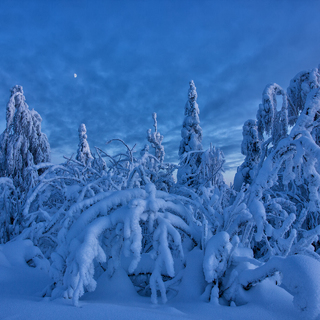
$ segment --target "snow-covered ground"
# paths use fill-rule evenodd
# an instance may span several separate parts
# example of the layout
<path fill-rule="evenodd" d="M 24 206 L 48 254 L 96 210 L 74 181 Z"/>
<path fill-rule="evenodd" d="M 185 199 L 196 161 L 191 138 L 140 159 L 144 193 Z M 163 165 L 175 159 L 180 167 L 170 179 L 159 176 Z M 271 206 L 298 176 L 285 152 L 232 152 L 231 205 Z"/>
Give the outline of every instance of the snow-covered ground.
<path fill-rule="evenodd" d="M 17 246 L 12 246 L 11 252 L 4 250 L 4 245 L 0 245 L 0 319 L 47 319 L 133 319 L 154 319 L 250 319 L 279 319 L 283 320 L 306 319 L 304 314 L 297 310 L 293 304 L 293 297 L 280 287 L 275 287 L 271 281 L 267 280 L 246 292 L 247 298 L 251 302 L 245 305 L 230 307 L 203 302 L 190 294 L 180 293 L 165 304 L 152 305 L 150 298 L 142 297 L 137 294 L 125 272 L 120 268 L 110 280 L 106 272 L 100 276 L 96 290 L 91 293 L 87 293 L 79 300 L 79 307 L 75 307 L 70 300 L 60 298 L 53 300 L 41 297 L 43 290 L 51 281 L 47 271 L 28 266 L 19 256 L 21 252 L 15 252 Z M 186 288 L 186 292 L 191 289 L 192 288 Z"/>

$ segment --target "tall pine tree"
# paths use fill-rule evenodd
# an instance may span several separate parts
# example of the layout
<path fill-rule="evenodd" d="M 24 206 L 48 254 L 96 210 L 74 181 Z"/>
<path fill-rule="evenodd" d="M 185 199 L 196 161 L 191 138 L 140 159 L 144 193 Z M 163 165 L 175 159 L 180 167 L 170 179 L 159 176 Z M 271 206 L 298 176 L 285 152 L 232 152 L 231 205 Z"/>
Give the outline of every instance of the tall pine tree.
<path fill-rule="evenodd" d="M 183 126 L 181 130 L 181 135 L 182 139 L 180 143 L 179 153 L 180 159 L 180 167 L 178 171 L 177 177 L 180 184 L 189 185 L 193 185 L 195 181 L 193 176 L 197 175 L 198 169 L 201 163 L 202 145 L 202 129 L 200 126 L 200 122 L 199 115 L 200 111 L 197 102 L 197 93 L 195 85 L 192 79 L 189 84 L 190 85 L 188 93 L 188 100 L 185 106 L 185 117 L 183 122 Z"/>
<path fill-rule="evenodd" d="M 180 143 L 179 156 L 183 155 L 186 152 L 202 150 L 202 129 L 200 126 L 200 121 L 199 117 L 200 111 L 197 102 L 197 93 L 195 85 L 193 80 L 191 80 L 189 89 L 188 94 L 188 100 L 185 106 L 185 117 L 183 123 L 183 127 L 181 131 L 181 135 L 182 139 Z"/>

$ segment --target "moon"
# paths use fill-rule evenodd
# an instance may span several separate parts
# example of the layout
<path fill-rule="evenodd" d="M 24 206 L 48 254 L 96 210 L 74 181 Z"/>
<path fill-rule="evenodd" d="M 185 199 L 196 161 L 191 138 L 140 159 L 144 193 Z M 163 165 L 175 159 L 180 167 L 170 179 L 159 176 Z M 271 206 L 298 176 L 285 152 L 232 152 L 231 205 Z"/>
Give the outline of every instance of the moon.
<path fill-rule="evenodd" d="M 77 74 L 75 72 L 74 74 L 74 78 L 77 78 Z"/>

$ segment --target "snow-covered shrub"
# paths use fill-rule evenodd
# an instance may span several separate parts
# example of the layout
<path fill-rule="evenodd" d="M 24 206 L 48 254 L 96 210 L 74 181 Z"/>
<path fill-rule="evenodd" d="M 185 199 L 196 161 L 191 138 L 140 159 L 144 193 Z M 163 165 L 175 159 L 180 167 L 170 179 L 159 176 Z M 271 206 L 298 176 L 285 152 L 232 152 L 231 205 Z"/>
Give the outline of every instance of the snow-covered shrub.
<path fill-rule="evenodd" d="M 179 185 L 188 186 L 192 187 L 194 189 L 201 188 L 201 186 L 216 186 L 224 184 L 223 171 L 223 165 L 225 161 L 223 152 L 219 149 L 214 147 L 211 144 L 209 149 L 204 151 L 191 151 L 184 154 L 181 158 L 180 165 L 178 171 L 178 181 Z"/>
<path fill-rule="evenodd" d="M 106 143 L 108 144 L 114 141 L 120 141 L 127 149 L 126 153 L 120 153 L 114 156 L 108 154 L 100 149 L 99 150 L 106 156 L 109 161 L 108 166 L 108 173 L 114 182 L 115 185 L 117 185 L 119 190 L 123 189 L 143 186 L 150 182 L 154 183 L 159 190 L 169 191 L 169 190 L 174 184 L 173 172 L 176 170 L 177 166 L 173 164 L 163 162 L 164 152 L 162 148 L 162 155 L 158 154 L 159 158 L 149 153 L 149 146 L 145 145 L 144 149 L 140 153 L 141 157 L 137 159 L 134 155 L 135 146 L 131 149 L 122 139 L 112 139 Z"/>
<path fill-rule="evenodd" d="M 285 257 L 289 255 L 301 254 L 310 256 L 319 260 L 319 255 L 314 252 L 314 245 L 318 238 L 320 227 L 305 229 L 304 223 L 311 206 L 315 207 L 311 200 L 307 201 L 298 193 L 294 194 L 289 188 L 289 182 L 294 183 L 288 177 L 294 180 L 296 176 L 292 174 L 295 161 L 300 164 L 307 159 L 317 159 L 319 148 L 313 140 L 311 135 L 313 119 L 320 105 L 320 94 L 317 89 L 308 99 L 306 106 L 289 135 L 278 142 L 263 162 L 260 169 L 250 185 L 243 186 L 231 205 L 225 207 L 220 204 L 220 198 L 216 190 L 213 194 L 207 189 L 202 189 L 203 206 L 211 213 L 212 219 L 208 221 L 207 240 L 205 248 L 204 270 L 208 286 L 202 297 L 206 300 L 218 302 L 218 298 L 222 298 L 229 303 L 241 304 L 246 302 L 243 296 L 243 289 L 239 284 L 239 278 L 244 269 L 249 275 L 252 269 L 260 266 L 274 256 L 280 256 Z M 310 169 L 314 176 L 305 176 L 304 181 L 319 186 L 318 180 L 311 179 L 317 176 L 314 166 L 306 170 L 302 170 L 303 174 L 310 174 Z M 283 173 L 281 182 L 279 180 L 279 173 Z M 317 193 L 313 193 L 316 201 Z M 287 188 L 283 187 L 286 182 Z"/>
<path fill-rule="evenodd" d="M 212 283 L 212 287 L 207 289 L 207 291 L 212 291 L 210 296 L 211 300 L 216 300 L 216 304 L 218 304 L 219 292 L 219 282 L 225 274 L 227 267 L 232 247 L 230 241 L 228 232 L 219 232 L 210 238 L 206 246 L 205 254 L 203 264 L 205 278 L 208 283 Z"/>
<path fill-rule="evenodd" d="M 15 267 L 19 266 L 20 267 L 31 267 L 46 271 L 48 271 L 50 266 L 49 262 L 43 255 L 39 248 L 35 246 L 30 240 L 17 240 L 17 239 L 4 244 L 0 245 L 0 258 L 1 264 L 5 264 L 9 267 L 10 266 Z"/>
<path fill-rule="evenodd" d="M 5 243 L 10 240 L 19 233 L 19 225 L 21 222 L 21 218 L 19 204 L 19 199 L 17 191 L 12 179 L 5 177 L 1 177 L 0 180 L 0 243 Z"/>
<path fill-rule="evenodd" d="M 236 235 L 231 241 L 228 232 L 219 232 L 208 241 L 205 253 L 203 267 L 205 278 L 208 284 L 205 291 L 202 296 L 205 301 L 209 301 L 214 304 L 221 303 L 236 306 L 250 302 L 250 297 L 245 293 L 255 286 L 259 286 L 267 277 L 270 281 L 269 285 L 280 286 L 293 296 L 293 303 L 302 318 L 314 319 L 320 314 L 319 301 L 319 287 L 320 275 L 319 262 L 311 258 L 304 255 L 296 255 L 288 257 L 273 257 L 265 263 L 260 262 L 253 257 L 253 252 L 248 248 L 243 247 Z"/>
<path fill-rule="evenodd" d="M 242 152 L 246 157 L 245 161 L 239 169 L 235 181 L 236 196 L 230 198 L 232 204 L 226 205 L 221 204 L 222 195 L 218 189 L 201 188 L 200 199 L 209 216 L 205 239 L 204 272 L 208 286 L 203 295 L 204 299 L 217 302 L 220 298 L 230 303 L 242 304 L 246 302 L 243 296 L 243 288 L 239 283 L 239 277 L 244 270 L 249 276 L 257 266 L 263 268 L 264 264 L 275 256 L 285 257 L 300 254 L 309 256 L 319 260 L 319 254 L 314 251 L 318 248 L 318 238 L 320 234 L 319 219 L 319 167 L 318 162 L 320 149 L 316 137 L 320 108 L 320 92 L 317 80 L 313 82 L 306 80 L 303 107 L 295 107 L 297 117 L 291 121 L 292 127 L 289 133 L 287 111 L 289 105 L 293 108 L 293 103 L 279 86 L 270 84 L 263 93 L 263 102 L 258 111 L 258 126 L 254 120 L 247 121 L 244 126 Z M 283 107 L 278 111 L 276 107 L 276 95 L 283 96 Z M 264 133 L 270 134 L 269 138 L 264 142 Z M 317 74 L 317 69 L 305 74 Z M 301 99 L 295 99 L 301 104 Z M 315 75 L 312 79 L 319 79 Z"/>
<path fill-rule="evenodd" d="M 11 188 L 10 178 L 3 178 L 3 197 L 10 197 L 10 202 L 6 201 L 2 202 L 1 226 L 2 242 L 8 241 L 9 234 L 20 235 L 20 239 L 31 239 L 43 252 L 48 258 L 58 245 L 60 240 L 59 231 L 68 229 L 87 207 L 107 196 L 112 191 L 135 187 L 148 184 L 152 180 L 160 187 L 169 181 L 168 176 L 172 175 L 173 169 L 169 172 L 170 166 L 163 163 L 161 169 L 153 167 L 147 168 L 146 159 L 158 161 L 155 157 L 149 154 L 145 154 L 138 160 L 133 157 L 133 151 L 124 142 L 120 140 L 128 149 L 128 153 L 118 155 L 114 157 L 108 155 L 110 162 L 108 168 L 102 156 L 108 154 L 97 147 L 98 157 L 92 158 L 86 163 L 70 158 L 64 157 L 68 160 L 60 165 L 54 165 L 50 163 L 42 163 L 25 168 L 25 181 L 28 181 L 26 191 L 20 196 L 16 196 L 17 200 L 10 194 L 16 191 Z M 18 210 L 8 212 L 8 206 L 20 208 Z M 40 170 L 44 172 L 41 176 L 37 175 Z M 79 131 L 82 138 L 83 129 Z M 167 175 L 162 174 L 167 169 Z M 161 181 L 161 173 L 164 177 Z"/>
<path fill-rule="evenodd" d="M 245 270 L 251 269 L 261 265 L 260 262 L 253 258 L 253 254 L 252 250 L 243 246 L 236 234 L 231 240 L 229 233 L 224 231 L 221 231 L 211 237 L 206 246 L 203 262 L 203 268 L 205 279 L 208 283 L 202 297 L 203 301 L 209 301 L 217 306 L 222 299 L 230 305 L 234 303 L 240 305 L 248 302 L 243 299 L 241 289 L 243 290 L 239 285 L 239 276 Z"/>
<path fill-rule="evenodd" d="M 314 248 L 318 248 L 318 236 L 320 230 L 316 227 L 320 224 L 319 211 L 319 194 L 318 190 L 320 181 L 318 159 L 319 147 L 317 143 L 317 134 L 320 108 L 319 91 L 319 69 L 315 69 L 300 73 L 292 80 L 286 94 L 277 84 L 267 86 L 263 94 L 263 102 L 258 111 L 258 123 L 259 139 L 255 136 L 253 140 L 257 142 L 261 141 L 261 156 L 258 164 L 258 152 L 254 161 L 254 173 L 251 180 L 235 179 L 235 187 L 239 188 L 242 182 L 250 183 L 247 205 L 254 218 L 256 232 L 253 245 L 256 256 L 265 260 L 274 255 L 280 255 L 285 256 L 289 254 L 303 253 L 319 259 L 319 255 L 314 252 Z M 276 110 L 276 95 L 283 95 L 283 104 L 281 110 Z M 264 143 L 264 133 L 271 135 Z M 293 126 L 288 134 L 288 121 Z M 246 159 L 243 165 L 239 168 L 239 173 L 246 165 Z M 287 120 L 287 110 L 289 110 L 289 120 Z"/>
<path fill-rule="evenodd" d="M 184 254 L 194 247 L 201 239 L 201 232 L 191 210 L 183 204 L 183 197 L 177 197 L 157 190 L 153 184 L 147 184 L 145 190 L 139 189 L 123 190 L 114 192 L 87 208 L 70 227 L 60 232 L 61 242 L 56 252 L 52 254 L 53 263 L 51 269 L 56 284 L 52 296 L 58 296 L 62 295 L 68 298 L 73 298 L 75 305 L 86 290 L 93 291 L 96 284 L 94 277 L 96 267 L 103 263 L 111 274 L 121 265 L 136 281 L 140 281 L 137 276 L 151 274 L 148 285 L 150 286 L 152 301 L 156 303 L 158 290 L 160 291 L 163 302 L 166 302 L 166 288 L 163 277 L 172 278 L 183 268 Z"/>
<path fill-rule="evenodd" d="M 58 244 L 57 234 L 61 227 L 60 223 L 64 212 L 75 200 L 75 192 L 80 192 L 80 187 L 74 184 L 81 184 L 81 179 L 75 176 L 73 171 L 63 165 L 56 165 L 49 163 L 43 163 L 38 165 L 27 167 L 27 173 L 31 176 L 40 169 L 45 169 L 44 173 L 33 181 L 35 186 L 29 188 L 23 199 L 21 207 L 21 220 L 19 233 L 21 233 L 20 238 L 25 239 L 31 239 L 42 251 L 48 258 L 52 251 Z"/>
<path fill-rule="evenodd" d="M 256 285 L 265 279 L 271 277 L 280 271 L 281 277 L 277 277 L 277 283 L 280 285 L 293 296 L 293 303 L 294 305 L 300 313 L 301 319 L 314 319 L 319 315 L 320 311 L 319 285 L 320 279 L 320 263 L 308 257 L 300 255 L 296 255 L 285 258 L 277 257 L 271 258 L 267 263 L 257 268 L 244 270 L 239 276 L 238 279 L 239 284 L 246 290 Z"/>
<path fill-rule="evenodd" d="M 108 167 L 108 172 L 113 178 L 114 183 L 118 187 L 119 191 L 122 187 L 123 189 L 127 188 L 138 187 L 142 184 L 146 184 L 151 181 L 146 175 L 142 163 L 139 163 L 134 155 L 136 144 L 131 149 L 122 139 L 112 139 L 106 142 L 107 146 L 114 141 L 122 143 L 126 148 L 126 152 L 122 153 L 112 156 L 105 152 L 99 149 L 102 154 L 109 160 Z M 155 159 L 156 157 L 149 155 Z"/>
<path fill-rule="evenodd" d="M 102 197 L 110 190 L 117 190 L 110 176 L 102 171 L 100 173 L 92 167 L 71 158 L 64 163 L 59 165 L 55 165 L 50 163 L 43 163 L 26 168 L 25 173 L 26 178 L 33 182 L 29 184 L 28 192 L 24 193 L 20 200 L 20 211 L 19 230 L 16 234 L 21 233 L 20 238 L 25 239 L 31 239 L 42 251 L 48 258 L 53 250 L 54 251 L 60 240 L 58 237 L 59 231 L 65 227 L 65 219 L 70 225 L 81 214 L 82 208 L 81 203 L 88 199 L 93 203 L 96 196 Z M 38 170 L 45 170 L 41 176 L 37 175 Z M 88 207 L 91 203 L 83 205 Z"/>

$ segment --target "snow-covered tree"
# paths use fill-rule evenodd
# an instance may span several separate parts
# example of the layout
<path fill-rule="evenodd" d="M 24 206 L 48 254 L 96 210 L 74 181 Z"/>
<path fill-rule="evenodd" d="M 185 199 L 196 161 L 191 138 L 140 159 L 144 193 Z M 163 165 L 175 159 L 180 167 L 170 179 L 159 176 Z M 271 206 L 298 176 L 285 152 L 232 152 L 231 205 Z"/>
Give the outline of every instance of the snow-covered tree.
<path fill-rule="evenodd" d="M 209 187 L 216 186 L 220 185 L 225 183 L 223 176 L 223 164 L 225 163 L 224 154 L 220 149 L 210 145 L 209 149 L 205 150 L 190 152 L 184 154 L 181 159 L 180 164 L 178 171 L 178 185 L 189 186 L 194 189 L 197 189 L 203 186 Z"/>
<path fill-rule="evenodd" d="M 155 129 L 153 133 L 151 129 L 148 129 L 147 134 L 148 141 L 150 142 L 152 147 L 155 148 L 155 154 L 156 158 L 161 162 L 159 163 L 163 163 L 165 154 L 164 149 L 164 148 L 161 144 L 163 140 L 163 137 L 157 129 L 157 114 L 153 112 L 152 117 L 154 121 L 154 127 Z"/>
<path fill-rule="evenodd" d="M 189 84 L 190 86 L 188 92 L 188 100 L 185 106 L 185 117 L 183 122 L 183 126 L 181 130 L 181 135 L 182 139 L 180 143 L 179 151 L 180 161 L 180 167 L 178 171 L 177 177 L 180 184 L 193 184 L 193 182 L 189 179 L 196 174 L 201 163 L 202 138 L 202 129 L 200 126 L 200 122 L 199 115 L 200 111 L 197 102 L 197 93 L 195 85 L 192 79 Z"/>
<path fill-rule="evenodd" d="M 284 255 L 302 253 L 319 259 L 319 255 L 313 250 L 319 247 L 318 241 L 320 217 L 320 195 L 318 190 L 320 183 L 318 158 L 319 148 L 315 133 L 319 125 L 320 100 L 319 95 L 319 76 L 318 69 L 301 72 L 292 80 L 286 94 L 277 84 L 267 86 L 263 94 L 263 103 L 258 110 L 259 135 L 260 139 L 254 139 L 258 142 L 264 139 L 263 134 L 267 133 L 271 137 L 261 144 L 261 154 L 259 164 L 257 164 L 258 154 L 255 161 L 253 178 L 245 182 L 251 184 L 248 188 L 248 198 L 247 205 L 253 216 L 256 232 L 252 246 L 257 257 L 266 260 L 275 255 Z M 282 109 L 277 112 L 275 95 L 282 95 L 283 99 Z M 289 106 L 289 122 L 293 127 L 288 135 L 287 128 L 287 106 Z M 240 168 L 241 170 L 245 166 L 246 162 Z M 239 182 L 237 188 L 241 187 Z"/>
<path fill-rule="evenodd" d="M 308 256 L 320 261 L 319 250 L 320 222 L 319 191 L 320 180 L 318 160 L 320 150 L 315 133 L 319 123 L 320 95 L 318 81 L 310 81 L 310 75 L 314 75 L 312 79 L 319 79 L 317 70 L 300 73 L 295 79 L 301 79 L 301 75 L 307 75 L 304 86 L 303 97 L 289 100 L 290 92 L 298 92 L 297 96 L 301 95 L 301 85 L 297 86 L 297 80 L 291 83 L 287 94 L 277 85 L 268 85 L 263 94 L 263 102 L 258 111 L 258 127 L 255 120 L 250 120 L 245 123 L 243 133 L 242 153 L 246 155 L 245 163 L 238 169 L 235 185 L 238 192 L 229 206 L 221 205 L 221 195 L 216 189 L 213 194 L 202 188 L 201 202 L 210 215 L 207 225 L 204 264 L 204 272 L 208 284 L 203 298 L 218 303 L 219 296 L 231 303 L 244 304 L 242 290 L 247 290 L 242 277 L 246 274 L 246 278 L 257 283 L 268 277 L 274 276 L 278 284 L 278 271 L 285 276 L 286 272 L 281 263 L 273 264 L 273 256 L 280 256 L 284 264 L 288 265 L 292 255 L 302 260 Z M 290 118 L 292 129 L 288 133 L 287 106 L 295 110 L 295 118 Z M 280 95 L 284 98 L 281 110 L 276 110 L 276 95 Z M 273 265 L 274 271 L 270 272 L 269 265 Z M 264 133 L 269 136 L 265 141 Z M 260 273 L 257 279 L 253 275 Z M 249 269 L 257 269 L 256 273 Z M 248 176 L 242 173 L 250 172 Z"/>
<path fill-rule="evenodd" d="M 170 195 L 166 193 L 157 191 L 153 184 L 147 184 L 144 190 L 136 188 L 106 194 L 90 206 L 83 206 L 84 210 L 69 228 L 60 233 L 62 239 L 56 253 L 52 254 L 53 263 L 51 271 L 55 280 L 53 296 L 63 296 L 67 298 L 73 298 L 75 305 L 86 290 L 93 291 L 96 285 L 94 275 L 100 267 L 99 262 L 112 275 L 119 267 L 124 268 L 135 280 L 137 286 L 141 286 L 139 275 L 151 275 L 148 284 L 151 290 L 153 302 L 157 303 L 157 292 L 160 290 L 163 303 L 167 300 L 166 295 L 167 289 L 163 278 L 173 278 L 183 268 L 184 254 L 194 247 L 195 243 L 200 243 L 200 230 L 193 216 L 190 205 L 191 201 L 185 198 Z M 184 200 L 189 206 L 183 205 Z M 82 206 L 82 201 L 77 204 Z"/>
<path fill-rule="evenodd" d="M 80 124 L 78 131 L 79 133 L 79 142 L 76 159 L 77 160 L 83 164 L 87 166 L 91 166 L 91 163 L 93 159 L 93 157 L 91 153 L 89 145 L 87 141 L 87 136 L 86 132 L 87 132 L 85 124 Z"/>
<path fill-rule="evenodd" d="M 25 168 L 32 165 L 50 161 L 50 147 L 46 135 L 41 132 L 41 124 L 42 120 L 39 114 L 34 109 L 30 110 L 25 100 L 22 86 L 15 85 L 11 90 L 11 96 L 7 106 L 6 121 L 6 128 L 0 137 L 0 176 L 12 177 L 16 184 L 22 183 L 23 172 Z"/>
<path fill-rule="evenodd" d="M 257 113 L 258 127 L 259 138 L 262 142 L 264 133 L 271 135 L 274 147 L 280 139 L 286 137 L 288 130 L 288 104 L 287 95 L 283 89 L 279 85 L 275 84 L 269 84 L 265 89 L 262 95 L 262 104 L 259 105 L 259 109 Z M 280 110 L 277 110 L 277 101 L 276 97 L 281 94 L 283 101 L 282 106 Z"/>
<path fill-rule="evenodd" d="M 199 117 L 200 111 L 197 102 L 197 93 L 195 85 L 192 79 L 189 84 L 190 85 L 188 93 L 188 100 L 185 106 L 185 117 L 183 123 L 183 127 L 181 131 L 181 135 L 182 139 L 180 143 L 179 156 L 183 155 L 186 152 L 202 150 L 202 129 L 200 126 L 200 121 Z"/>
<path fill-rule="evenodd" d="M 290 84 L 287 90 L 288 102 L 288 110 L 289 124 L 292 125 L 296 122 L 300 114 L 304 108 L 307 98 L 311 90 L 316 89 L 314 88 L 319 88 L 320 84 L 320 74 L 319 67 L 311 70 L 303 71 L 297 74 L 290 82 Z"/>
<path fill-rule="evenodd" d="M 261 141 L 259 140 L 257 122 L 254 120 L 247 120 L 243 127 L 243 140 L 241 146 L 241 153 L 246 156 L 245 160 L 242 164 L 237 170 L 234 181 L 234 187 L 236 191 L 240 191 L 242 184 L 251 184 L 251 183 L 255 176 L 257 171 L 257 166 L 260 160 L 261 152 Z"/>

